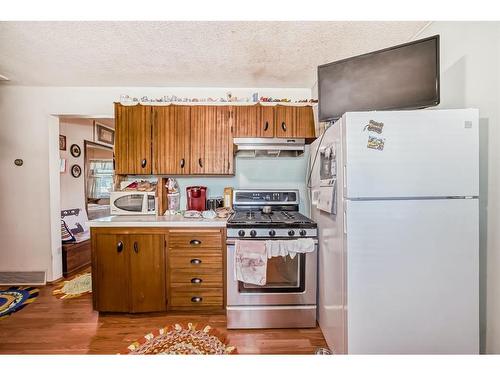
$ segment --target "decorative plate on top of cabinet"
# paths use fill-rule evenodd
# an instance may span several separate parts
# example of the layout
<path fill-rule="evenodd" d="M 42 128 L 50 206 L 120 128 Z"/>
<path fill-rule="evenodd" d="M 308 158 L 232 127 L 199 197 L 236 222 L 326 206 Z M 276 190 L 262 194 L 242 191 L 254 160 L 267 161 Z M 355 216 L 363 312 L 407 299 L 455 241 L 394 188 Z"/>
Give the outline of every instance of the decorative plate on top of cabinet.
<path fill-rule="evenodd" d="M 81 151 L 80 147 L 76 144 L 72 144 L 70 148 L 71 155 L 76 158 L 80 156 L 81 155 Z"/>

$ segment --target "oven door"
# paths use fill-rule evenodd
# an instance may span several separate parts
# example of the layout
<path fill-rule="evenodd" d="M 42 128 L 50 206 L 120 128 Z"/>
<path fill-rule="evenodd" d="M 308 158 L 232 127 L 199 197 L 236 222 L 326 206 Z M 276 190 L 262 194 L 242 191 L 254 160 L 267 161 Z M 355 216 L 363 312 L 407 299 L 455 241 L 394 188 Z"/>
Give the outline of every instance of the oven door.
<path fill-rule="evenodd" d="M 267 281 L 265 286 L 259 286 L 245 283 L 236 280 L 235 276 L 234 245 L 234 240 L 227 239 L 227 271 L 226 275 L 227 287 L 227 302 L 229 306 L 244 306 L 249 305 L 253 306 L 264 305 L 293 305 L 316 304 L 317 260 L 317 243 L 316 246 L 316 251 L 304 254 L 299 254 L 292 260 L 290 256 L 284 257 L 275 257 L 268 259 L 267 266 Z"/>

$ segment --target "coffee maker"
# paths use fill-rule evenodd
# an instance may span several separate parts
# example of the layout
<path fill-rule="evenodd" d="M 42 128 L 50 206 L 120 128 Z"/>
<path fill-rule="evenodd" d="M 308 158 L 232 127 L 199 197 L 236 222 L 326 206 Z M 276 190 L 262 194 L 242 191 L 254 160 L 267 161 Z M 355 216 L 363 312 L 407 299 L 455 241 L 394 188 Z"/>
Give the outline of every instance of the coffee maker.
<path fill-rule="evenodd" d="M 207 188 L 204 186 L 192 186 L 186 187 L 187 199 L 187 210 L 206 211 L 206 192 Z"/>

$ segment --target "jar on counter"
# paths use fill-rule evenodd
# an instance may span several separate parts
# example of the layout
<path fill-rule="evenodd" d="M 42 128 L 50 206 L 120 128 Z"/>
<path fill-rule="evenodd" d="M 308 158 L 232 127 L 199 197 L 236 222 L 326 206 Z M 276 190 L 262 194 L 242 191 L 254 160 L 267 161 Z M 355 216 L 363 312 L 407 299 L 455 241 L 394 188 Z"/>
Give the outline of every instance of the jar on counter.
<path fill-rule="evenodd" d="M 224 207 L 231 208 L 232 208 L 233 198 L 233 188 L 231 187 L 225 187 L 224 190 L 223 198 L 224 200 Z"/>

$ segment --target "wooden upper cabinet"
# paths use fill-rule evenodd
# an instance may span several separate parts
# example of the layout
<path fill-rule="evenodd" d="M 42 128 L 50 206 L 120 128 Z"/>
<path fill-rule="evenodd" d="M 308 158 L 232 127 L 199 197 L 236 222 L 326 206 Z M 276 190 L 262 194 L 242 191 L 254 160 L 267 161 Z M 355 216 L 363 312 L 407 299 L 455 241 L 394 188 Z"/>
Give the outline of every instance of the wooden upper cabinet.
<path fill-rule="evenodd" d="M 287 138 L 309 138 L 307 139 L 315 138 L 315 128 L 312 106 L 283 106 L 277 105 L 275 108 L 275 125 L 276 137 Z"/>
<path fill-rule="evenodd" d="M 114 152 L 115 154 L 115 174 L 152 174 L 151 130 L 151 106 L 136 105 L 134 106 L 124 106 L 119 103 L 115 103 L 115 131 L 116 135 Z"/>
<path fill-rule="evenodd" d="M 296 115 L 295 130 L 294 128 L 295 133 L 294 137 L 301 138 L 315 138 L 315 128 L 313 110 L 312 106 L 297 106 L 296 109 Z"/>
<path fill-rule="evenodd" d="M 273 107 L 267 106 L 259 106 L 260 108 L 259 127 L 260 131 L 259 136 L 264 137 L 274 137 L 275 135 L 274 109 Z"/>
<path fill-rule="evenodd" d="M 190 173 L 189 163 L 190 145 L 190 106 L 178 105 L 172 105 L 168 106 L 159 106 L 153 107 L 153 133 L 152 137 L 153 147 L 153 174 L 174 174 L 181 175 Z"/>
<path fill-rule="evenodd" d="M 190 170 L 190 174 L 213 175 L 234 174 L 233 149 L 232 134 L 231 130 L 232 124 L 232 108 L 229 106 L 191 106 L 191 123 Z"/>
<path fill-rule="evenodd" d="M 258 105 L 246 106 L 235 106 L 233 110 L 234 116 L 234 137 L 248 137 L 246 138 L 270 137 L 274 137 L 274 111 L 272 107 L 264 106 L 256 104 Z"/>
<path fill-rule="evenodd" d="M 290 138 L 295 136 L 296 111 L 295 107 L 289 106 L 282 106 L 278 105 L 274 108 L 275 118 L 275 133 L 276 137 L 286 138 Z"/>
<path fill-rule="evenodd" d="M 260 138 L 272 137 L 291 138 L 306 138 L 309 142 L 315 138 L 315 131 L 312 107 L 283 105 L 269 106 L 258 104 L 246 106 L 214 105 L 125 106 L 115 102 L 115 173 L 119 175 L 133 174 L 140 175 L 154 174 L 159 175 L 234 175 L 233 137 Z"/>

